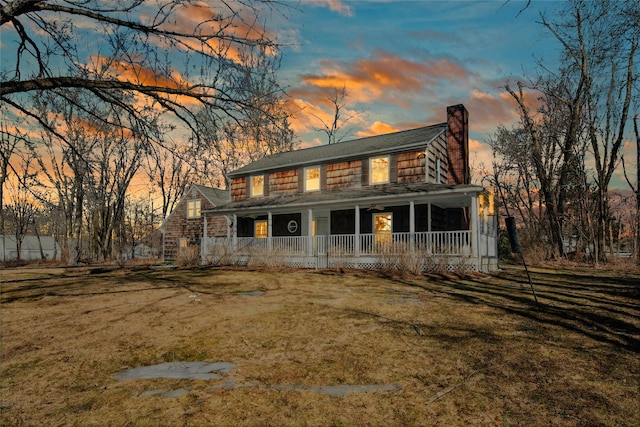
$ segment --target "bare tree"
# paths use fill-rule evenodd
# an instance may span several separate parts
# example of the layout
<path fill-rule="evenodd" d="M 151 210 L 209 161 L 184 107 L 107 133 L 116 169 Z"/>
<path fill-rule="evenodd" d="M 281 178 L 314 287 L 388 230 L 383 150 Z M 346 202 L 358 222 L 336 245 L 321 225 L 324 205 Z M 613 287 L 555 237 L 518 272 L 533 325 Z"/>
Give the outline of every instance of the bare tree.
<path fill-rule="evenodd" d="M 637 61 L 640 30 L 631 17 L 638 16 L 638 3 L 594 2 L 576 0 L 566 3 L 566 12 L 548 19 L 543 13 L 540 22 L 562 46 L 560 66 L 555 70 L 543 63 L 539 64 L 541 75 L 528 84 L 518 82 L 517 91 L 507 85 L 506 90 L 517 103 L 523 129 L 528 133 L 531 157 L 549 227 L 549 239 L 560 256 L 564 251 L 563 239 L 571 241 L 572 234 L 589 240 L 589 245 L 595 252 L 596 262 L 603 257 L 603 250 L 608 242 L 611 249 L 614 222 L 609 209 L 609 185 L 621 158 L 621 149 L 626 137 L 630 110 L 639 99 L 637 94 L 638 72 L 634 65 Z M 539 95 L 537 101 L 540 106 L 533 112 L 530 107 L 532 99 L 526 100 L 524 87 Z M 591 157 L 594 161 L 595 173 L 591 177 L 584 166 Z"/>
<path fill-rule="evenodd" d="M 18 147 L 21 137 L 20 135 L 15 132 L 10 132 L 7 123 L 4 122 L 0 124 L 0 234 L 2 235 L 3 243 L 3 248 L 6 248 L 5 241 L 5 227 L 4 190 L 9 174 L 9 170 L 13 168 L 10 163 L 12 158 Z M 5 253 L 3 251 L 3 261 L 5 257 Z"/>
<path fill-rule="evenodd" d="M 156 144 L 150 145 L 144 161 L 143 167 L 151 183 L 153 188 L 160 191 L 161 201 L 161 218 L 164 219 L 171 212 L 182 197 L 187 188 L 194 180 L 194 168 L 195 160 L 187 160 L 191 152 L 188 147 L 183 147 L 170 140 L 165 140 L 162 145 Z"/>
<path fill-rule="evenodd" d="M 638 44 L 640 40 L 640 29 L 629 17 L 634 9 L 637 15 L 639 7 L 635 2 L 626 3 L 612 2 L 588 2 L 577 0 L 569 4 L 568 13 L 556 21 L 549 21 L 543 16 L 542 23 L 564 47 L 563 65 L 566 87 L 574 93 L 572 98 L 557 94 L 553 95 L 563 102 L 570 98 L 578 101 L 569 103 L 573 111 L 582 111 L 579 117 L 583 124 L 595 162 L 595 182 L 597 189 L 596 241 L 594 246 L 597 260 L 604 255 L 603 250 L 610 232 L 609 185 L 620 160 L 621 150 L 624 141 L 633 95 L 633 88 L 638 80 L 638 73 L 634 63 L 638 54 Z M 613 245 L 610 241 L 609 248 L 613 251 Z"/>
<path fill-rule="evenodd" d="M 33 185 L 36 176 L 32 171 L 33 169 L 31 164 L 35 160 L 29 155 L 24 156 L 20 156 L 19 165 L 15 168 L 15 172 L 19 175 L 14 183 L 15 187 L 10 197 L 11 203 L 6 206 L 9 221 L 15 237 L 17 254 L 17 261 L 21 260 L 23 240 L 32 226 L 39 211 L 39 204 L 33 197 L 29 190 L 30 186 Z"/>
<path fill-rule="evenodd" d="M 346 117 L 344 116 L 346 101 L 348 94 L 345 83 L 341 88 L 335 87 L 328 89 L 330 91 L 325 97 L 325 101 L 331 110 L 330 119 L 328 121 L 315 114 L 310 114 L 321 122 L 322 127 L 315 128 L 316 131 L 323 132 L 328 137 L 328 144 L 333 144 L 341 142 L 350 134 L 350 130 L 345 128 L 348 122 L 358 116 L 358 113 L 353 113 Z M 340 132 L 342 135 L 338 136 Z"/>
<path fill-rule="evenodd" d="M 1 74 L 0 100 L 13 110 L 11 114 L 26 116 L 45 126 L 23 93 L 49 92 L 64 98 L 66 89 L 80 89 L 133 116 L 148 108 L 159 108 L 171 113 L 192 127 L 192 103 L 208 104 L 222 113 L 233 117 L 239 108 L 254 108 L 236 95 L 229 83 L 235 71 L 233 57 L 244 49 L 259 46 L 274 50 L 279 48 L 260 23 L 261 9 L 274 7 L 272 1 L 246 0 L 226 1 L 212 4 L 186 0 L 161 0 L 153 2 L 142 0 L 122 0 L 115 2 L 91 1 L 14 0 L 3 2 L 0 15 L 0 26 L 7 30 L 2 37 L 16 42 L 4 46 L 15 46 L 14 52 L 3 51 L 3 58 L 13 58 L 13 68 L 9 67 Z M 95 28 L 103 39 L 94 41 L 98 51 L 85 51 L 83 42 L 77 38 L 84 28 Z M 138 102 L 127 102 L 134 95 Z M 199 16 L 195 22 L 190 15 Z M 191 75 L 196 69 L 200 75 Z"/>
<path fill-rule="evenodd" d="M 200 182 L 211 186 L 229 188 L 229 184 L 226 174 L 266 155 L 292 150 L 295 146 L 294 135 L 289 122 L 290 114 L 286 109 L 284 93 L 278 85 L 276 75 L 280 62 L 280 58 L 272 55 L 263 48 L 257 48 L 242 54 L 239 61 L 245 71 L 236 75 L 235 87 L 246 103 L 255 107 L 241 111 L 240 115 L 232 120 L 218 115 L 215 109 L 206 106 L 197 112 L 198 122 L 197 132 L 192 139 L 193 157 L 199 160 L 196 169 Z"/>

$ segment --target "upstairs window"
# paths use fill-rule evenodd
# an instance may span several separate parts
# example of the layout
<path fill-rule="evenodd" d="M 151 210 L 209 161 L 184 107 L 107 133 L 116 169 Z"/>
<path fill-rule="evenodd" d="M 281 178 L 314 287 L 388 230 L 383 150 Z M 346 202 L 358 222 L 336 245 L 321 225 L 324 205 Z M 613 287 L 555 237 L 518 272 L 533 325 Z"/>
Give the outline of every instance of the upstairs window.
<path fill-rule="evenodd" d="M 370 159 L 370 183 L 373 184 L 389 183 L 389 156 L 379 157 Z"/>
<path fill-rule="evenodd" d="M 195 200 L 188 200 L 187 205 L 187 217 L 190 218 L 199 218 L 201 215 L 201 200 L 197 199 Z"/>
<path fill-rule="evenodd" d="M 257 238 L 267 238 L 268 234 L 267 221 L 263 220 L 259 220 L 261 221 L 255 221 L 254 226 L 255 224 L 255 230 L 254 237 Z"/>
<path fill-rule="evenodd" d="M 254 197 L 259 197 L 264 195 L 264 177 L 263 175 L 259 175 L 257 176 L 252 176 L 251 179 L 251 196 Z"/>
<path fill-rule="evenodd" d="M 305 169 L 305 191 L 316 191 L 320 190 L 320 167 L 310 167 Z"/>

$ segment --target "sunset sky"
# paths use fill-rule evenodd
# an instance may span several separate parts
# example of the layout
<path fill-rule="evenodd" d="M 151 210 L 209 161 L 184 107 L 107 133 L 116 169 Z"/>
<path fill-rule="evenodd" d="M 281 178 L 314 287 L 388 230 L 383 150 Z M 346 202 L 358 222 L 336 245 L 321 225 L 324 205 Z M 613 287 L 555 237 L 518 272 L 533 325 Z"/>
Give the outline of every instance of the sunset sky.
<path fill-rule="evenodd" d="M 281 22 L 277 31 L 281 40 L 291 44 L 284 52 L 284 61 L 280 72 L 291 96 L 301 110 L 293 124 L 303 147 L 327 142 L 327 136 L 312 130 L 321 125 L 313 116 L 324 116 L 317 108 L 325 102 L 324 112 L 328 112 L 323 87 L 345 84 L 348 93 L 346 117 L 357 114 L 346 127 L 350 132 L 346 139 L 427 125 L 445 121 L 445 106 L 463 103 L 470 112 L 471 165 L 475 170 L 490 162 L 490 150 L 485 143 L 498 124 L 509 126 L 517 123 L 516 109 L 504 89 L 505 83 L 535 75 L 536 64 L 540 59 L 552 66 L 558 62 L 560 46 L 539 24 L 541 12 L 552 18 L 563 4 L 559 1 L 533 0 L 527 8 L 525 1 L 351 1 L 329 0 L 308 1 L 302 0 L 298 11 L 294 11 L 288 21 Z M 629 123 L 624 153 L 628 165 L 635 166 L 635 145 L 632 141 L 632 123 Z M 614 187 L 627 188 L 620 168 L 612 183 Z"/>
<path fill-rule="evenodd" d="M 351 131 L 347 139 L 441 122 L 445 120 L 445 106 L 463 103 L 470 112 L 471 137 L 477 163 L 487 160 L 488 149 L 481 144 L 499 124 L 511 125 L 517 120 L 514 107 L 502 88 L 506 82 L 521 79 L 535 68 L 536 57 L 555 62 L 558 55 L 558 45 L 538 25 L 540 11 L 553 15 L 561 2 L 535 1 L 522 12 L 526 3 L 519 1 L 447 1 L 303 1 L 299 8 L 280 30 L 281 37 L 288 37 L 292 45 L 285 50 L 281 74 L 291 96 L 302 110 L 294 124 L 303 146 L 326 142 L 326 136 L 311 131 L 320 124 L 312 116 L 323 116 L 316 109 L 326 97 L 321 88 L 332 85 L 347 85 L 347 116 L 358 113 L 346 128 Z"/>
<path fill-rule="evenodd" d="M 463 103 L 470 112 L 471 164 L 475 171 L 490 163 L 490 150 L 485 143 L 500 123 L 506 126 L 516 125 L 518 117 L 514 104 L 504 90 L 504 84 L 536 75 L 536 61 L 542 60 L 553 69 L 558 60 L 560 45 L 539 23 L 541 12 L 550 17 L 557 16 L 563 1 L 532 0 L 530 4 L 520 0 L 474 1 L 442 1 L 424 0 L 404 1 L 382 0 L 358 1 L 336 0 L 283 0 L 286 8 L 267 11 L 264 20 L 268 33 L 284 46 L 279 78 L 291 99 L 295 117 L 292 124 L 301 148 L 326 143 L 327 136 L 314 130 L 322 126 L 318 118 L 330 122 L 332 111 L 327 99 L 327 88 L 345 86 L 347 93 L 342 117 L 352 118 L 337 136 L 343 140 L 423 126 L 445 121 L 445 106 Z M 201 1 L 181 10 L 175 25 L 190 29 L 198 26 L 214 2 Z M 13 29 L 4 27 L 0 44 L 3 48 L 3 67 L 10 67 L 14 57 L 8 54 L 15 46 Z M 84 37 L 78 34 L 88 58 L 97 65 L 95 35 Z M 635 146 L 630 123 L 624 152 L 628 163 L 635 169 Z M 76 21 L 76 31 L 100 29 Z M 621 168 L 613 184 L 624 187 Z"/>

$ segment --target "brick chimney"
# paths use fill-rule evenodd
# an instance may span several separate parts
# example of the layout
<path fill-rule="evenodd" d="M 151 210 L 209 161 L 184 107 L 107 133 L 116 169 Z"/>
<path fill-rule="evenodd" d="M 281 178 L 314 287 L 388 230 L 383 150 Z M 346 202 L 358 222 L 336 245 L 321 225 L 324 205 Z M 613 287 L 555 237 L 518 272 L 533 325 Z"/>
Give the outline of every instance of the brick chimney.
<path fill-rule="evenodd" d="M 462 104 L 447 107 L 447 137 L 448 173 L 447 182 L 452 185 L 463 184 L 470 184 L 469 155 L 468 128 L 468 112 Z"/>

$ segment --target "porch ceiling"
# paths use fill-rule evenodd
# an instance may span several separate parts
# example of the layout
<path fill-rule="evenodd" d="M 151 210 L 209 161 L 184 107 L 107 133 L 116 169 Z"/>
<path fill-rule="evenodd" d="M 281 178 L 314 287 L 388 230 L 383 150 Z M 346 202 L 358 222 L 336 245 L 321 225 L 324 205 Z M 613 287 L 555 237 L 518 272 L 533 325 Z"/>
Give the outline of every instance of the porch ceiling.
<path fill-rule="evenodd" d="M 417 204 L 431 202 L 443 208 L 448 208 L 470 206 L 472 196 L 485 191 L 482 187 L 474 185 L 459 185 L 455 186 L 442 184 L 412 183 L 369 187 L 356 189 L 342 189 L 337 191 L 261 197 L 226 204 L 204 212 L 225 214 L 241 212 L 244 214 L 262 212 L 267 210 L 275 212 L 290 212 L 294 210 L 322 207 L 336 209 L 352 207 L 357 204 L 363 207 L 374 205 L 392 206 L 412 201 Z"/>

